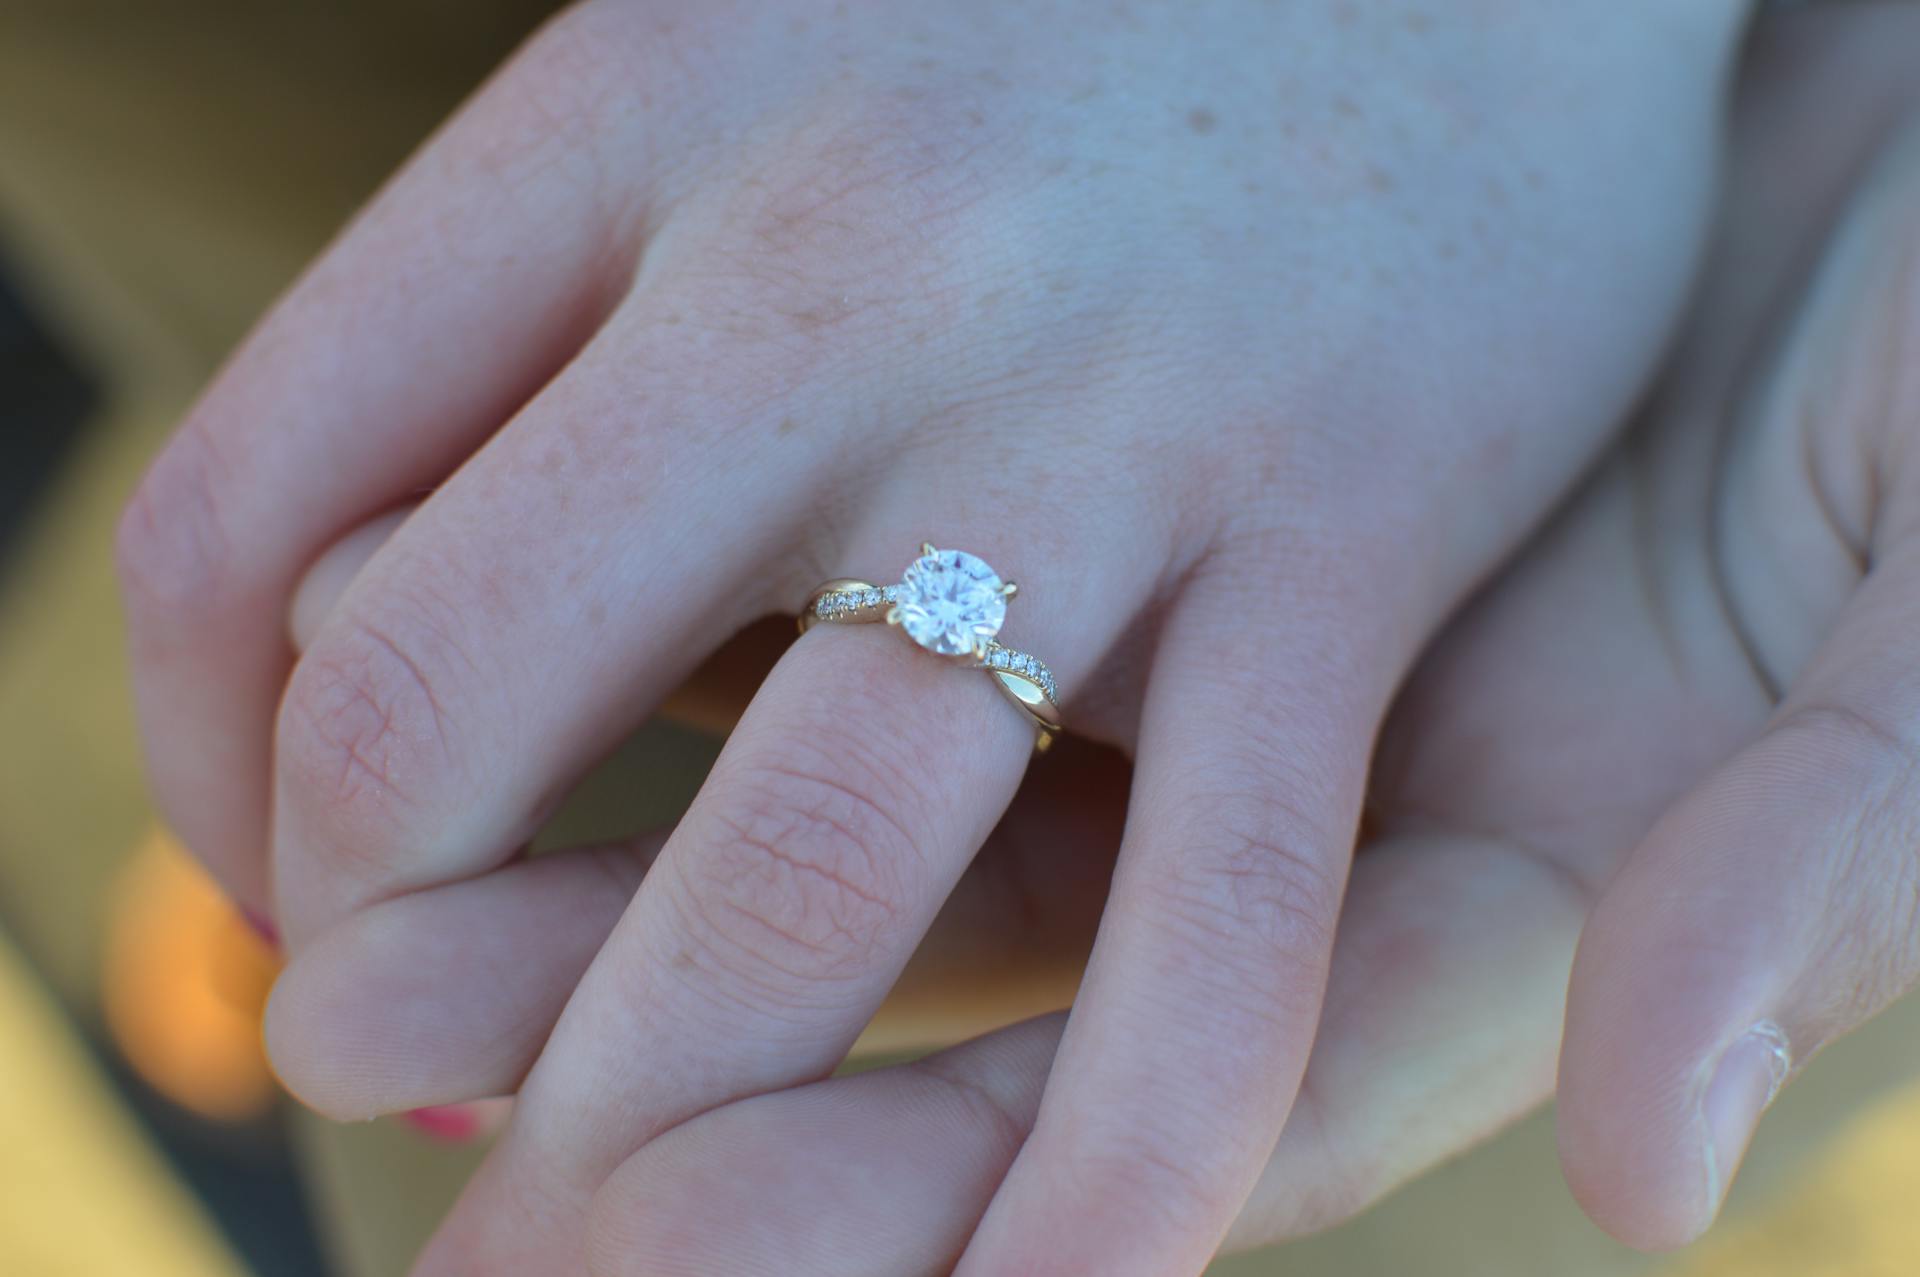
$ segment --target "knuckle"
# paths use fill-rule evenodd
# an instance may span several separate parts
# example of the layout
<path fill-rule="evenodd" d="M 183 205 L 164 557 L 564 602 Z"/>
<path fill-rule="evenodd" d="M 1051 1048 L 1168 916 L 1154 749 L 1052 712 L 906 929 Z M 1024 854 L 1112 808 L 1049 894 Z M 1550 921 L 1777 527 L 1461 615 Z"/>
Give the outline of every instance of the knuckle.
<path fill-rule="evenodd" d="M 777 252 L 850 266 L 858 265 L 868 249 L 883 248 L 895 263 L 907 249 L 939 247 L 935 236 L 959 229 L 962 214 L 982 193 L 978 155 L 966 129 L 956 126 L 969 112 L 925 105 L 841 99 L 827 103 L 808 120 L 794 158 L 776 168 L 758 189 L 762 197 L 753 208 L 755 241 Z"/>
<path fill-rule="evenodd" d="M 137 626 L 169 623 L 198 616 L 224 600 L 232 574 L 232 543 L 222 522 L 226 468 L 210 434 L 199 418 L 189 418 L 159 455 L 120 516 L 115 539 L 116 568 L 132 622 Z"/>
<path fill-rule="evenodd" d="M 603 0 L 575 0 L 552 13 L 532 32 L 516 55 L 514 65 L 519 69 L 569 81 L 612 72 L 618 61 L 616 54 L 630 25 L 631 4 L 610 5 Z M 656 0 L 649 7 L 658 9 L 665 7 Z"/>
<path fill-rule="evenodd" d="M 1898 716 L 1864 698 L 1836 698 L 1791 704 L 1744 757 L 1743 777 L 1767 777 L 1768 792 L 1803 821 L 1774 835 L 1821 851 L 1792 861 L 1790 900 L 1806 913 L 1794 921 L 1811 929 L 1787 1005 L 1796 1009 L 1796 1054 L 1804 1056 L 1881 1011 L 1920 980 L 1920 794 L 1920 743 Z"/>
<path fill-rule="evenodd" d="M 1169 1145 L 1144 1130 L 1107 1132 L 1095 1147 L 1079 1151 L 1078 1191 L 1092 1209 L 1132 1224 L 1144 1217 L 1176 1228 L 1200 1214 L 1210 1213 L 1220 1190 L 1202 1168 L 1202 1159 L 1178 1156 Z"/>
<path fill-rule="evenodd" d="M 876 957 L 903 936 L 924 863 L 920 849 L 890 810 L 890 797 L 872 776 L 845 776 L 844 764 L 822 758 L 759 763 L 728 777 L 728 800 L 710 814 L 709 842 L 687 868 L 686 895 L 696 919 L 695 941 L 713 958 L 781 997 L 790 996 L 795 984 L 837 984 L 868 972 Z"/>
<path fill-rule="evenodd" d="M 786 348 L 808 348 L 849 332 L 927 331 L 966 312 L 981 294 L 999 289 L 1013 273 L 1017 227 L 1027 222 L 1005 207 L 1015 187 L 1001 173 L 1018 140 L 989 122 L 991 116 L 970 89 L 920 87 L 835 89 L 798 108 L 776 145 L 755 149 L 756 170 L 723 182 L 717 241 L 702 268 L 702 292 L 711 318 L 730 335 Z"/>
<path fill-rule="evenodd" d="M 286 693 L 279 724 L 276 756 L 290 801 L 312 803 L 333 823 L 370 836 L 390 831 L 410 810 L 423 804 L 432 786 L 432 775 L 452 765 L 451 734 L 435 671 L 446 667 L 448 646 L 435 628 L 416 618 L 412 621 L 352 619 L 339 630 L 325 635 L 297 666 Z M 341 848 L 367 845 L 367 839 L 343 838 Z"/>
<path fill-rule="evenodd" d="M 1920 769 L 1920 739 L 1891 717 L 1871 705 L 1837 700 L 1830 702 L 1811 702 L 1793 707 L 1768 731 L 1772 747 L 1787 755 L 1799 750 L 1812 754 L 1836 755 L 1858 764 L 1861 769 L 1881 776 L 1883 790 L 1910 787 Z"/>
<path fill-rule="evenodd" d="M 1868 1019 L 1904 994 L 1920 976 L 1920 839 L 1920 745 L 1899 721 L 1870 706 L 1814 703 L 1795 708 L 1772 731 L 1772 747 L 1786 755 L 1844 756 L 1853 761 L 1845 770 L 1853 779 L 1845 805 L 1823 840 L 1833 851 L 1810 866 L 1820 877 L 1817 896 L 1827 902 L 1821 913 L 1831 920 L 1822 949 L 1808 965 L 1809 979 L 1822 987 L 1804 989 L 1801 1004 L 1820 1007 L 1814 1036 L 1818 1041 Z"/>
<path fill-rule="evenodd" d="M 1167 858 L 1150 882 L 1147 897 L 1150 921 L 1172 937 L 1175 952 L 1193 954 L 1194 975 L 1253 1005 L 1269 1004 L 1280 994 L 1282 1012 L 1306 1011 L 1316 1002 L 1345 883 L 1329 850 L 1334 845 L 1285 809 L 1262 803 L 1240 814 L 1232 814 L 1233 802 L 1214 804 L 1206 825 L 1196 822 L 1187 827 L 1209 829 L 1204 840 Z"/>
<path fill-rule="evenodd" d="M 550 16 L 519 48 L 494 91 L 524 127 L 499 134 L 507 156 L 517 159 L 531 147 L 564 149 L 571 143 L 592 142 L 616 87 L 622 84 L 620 72 L 632 50 L 627 34 L 631 25 L 621 13 L 601 3 L 575 3 Z M 583 109 L 597 104 L 602 110 Z"/>
<path fill-rule="evenodd" d="M 424 162 L 477 181 L 468 190 L 484 216 L 490 203 L 530 211 L 555 225 L 596 226 L 614 238 L 632 225 L 632 173 L 647 158 L 650 130 L 634 127 L 636 109 L 635 78 L 653 85 L 674 60 L 662 57 L 638 34 L 645 25 L 632 20 L 631 6 L 592 0 L 562 9 L 536 30 L 466 109 L 441 146 L 428 150 Z"/>

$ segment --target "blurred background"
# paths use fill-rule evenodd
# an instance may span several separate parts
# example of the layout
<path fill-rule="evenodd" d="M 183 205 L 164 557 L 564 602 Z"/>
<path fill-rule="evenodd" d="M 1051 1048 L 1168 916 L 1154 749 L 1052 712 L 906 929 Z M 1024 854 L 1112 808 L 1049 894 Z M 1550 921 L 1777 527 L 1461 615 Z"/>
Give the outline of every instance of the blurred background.
<path fill-rule="evenodd" d="M 438 0 L 0 0 L 0 1274 L 21 1277 L 361 1277 L 399 1272 L 481 1152 L 485 1122 L 465 1113 L 337 1128 L 300 1113 L 279 1094 L 259 1050 L 258 1019 L 274 958 L 156 825 L 144 796 L 125 680 L 109 550 L 114 518 L 146 459 L 226 350 L 362 198 L 551 7 L 541 3 Z M 1331 1233 L 1277 1252 L 1223 1261 L 1223 1274 L 1660 1277 L 1916 1274 L 1920 1262 L 1920 1007 L 1907 1005 L 1829 1051 L 1768 1119 L 1723 1227 L 1690 1253 L 1653 1260 L 1614 1246 L 1583 1220 L 1562 1186 L 1544 1113 Z M 655 731 L 636 743 L 658 780 L 647 794 L 588 792 L 566 834 L 635 827 L 676 811 L 702 775 L 712 742 Z"/>

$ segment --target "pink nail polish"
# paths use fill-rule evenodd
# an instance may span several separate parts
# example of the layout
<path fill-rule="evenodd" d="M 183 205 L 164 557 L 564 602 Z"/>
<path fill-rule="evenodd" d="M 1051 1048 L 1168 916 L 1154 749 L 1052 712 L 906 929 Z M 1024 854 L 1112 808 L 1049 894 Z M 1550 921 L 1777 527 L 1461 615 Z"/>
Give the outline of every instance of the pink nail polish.
<path fill-rule="evenodd" d="M 1722 1056 L 1702 1098 L 1702 1112 L 1708 1137 L 1703 1153 L 1707 1177 L 1707 1210 L 1709 1218 L 1718 1211 L 1763 1112 L 1776 1096 L 1792 1067 L 1788 1038 L 1779 1025 L 1767 1019 L 1754 1025 L 1731 1044 Z"/>
<path fill-rule="evenodd" d="M 400 1117 L 421 1132 L 434 1139 L 449 1143 L 468 1143 L 481 1134 L 481 1124 L 476 1114 L 466 1105 L 443 1105 L 421 1108 L 403 1113 Z"/>
<path fill-rule="evenodd" d="M 280 946 L 280 940 L 278 930 L 265 915 L 249 907 L 241 906 L 239 911 L 247 926 L 267 945 L 278 952 Z"/>

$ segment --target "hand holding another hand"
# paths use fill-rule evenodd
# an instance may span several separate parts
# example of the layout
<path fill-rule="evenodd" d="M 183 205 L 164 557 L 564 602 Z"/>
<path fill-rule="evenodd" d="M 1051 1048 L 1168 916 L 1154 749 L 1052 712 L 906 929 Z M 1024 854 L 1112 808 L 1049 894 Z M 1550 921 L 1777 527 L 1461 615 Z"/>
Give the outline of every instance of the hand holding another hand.
<path fill-rule="evenodd" d="M 1757 711 L 1707 732 L 1695 701 L 1673 758 L 1604 821 L 1579 825 L 1550 804 L 1594 799 L 1524 730 L 1555 695 L 1593 709 L 1554 662 L 1645 618 L 1638 593 L 1543 653 L 1534 638 L 1576 614 L 1556 591 L 1573 513 L 1448 640 L 1402 712 L 1382 788 L 1383 842 L 1359 860 L 1327 1015 L 1327 968 L 1375 736 L 1406 670 L 1463 596 L 1509 553 L 1627 409 L 1667 335 L 1692 264 L 1739 5 L 1529 7 L 1446 23 L 1385 6 L 791 8 L 597 4 L 573 11 L 530 46 L 366 211 L 225 372 L 156 466 L 124 535 L 142 710 L 169 816 L 244 901 L 272 886 L 294 961 L 274 1014 L 276 1062 L 326 1112 L 360 1115 L 519 1089 L 515 1121 L 422 1262 L 422 1271 L 797 1271 L 794 1232 L 662 1208 L 673 1184 L 823 1194 L 752 1218 L 815 1220 L 821 1271 L 1195 1272 L 1255 1190 L 1237 1240 L 1263 1240 L 1353 1206 L 1534 1099 L 1550 1079 L 1559 966 L 1591 888 L 1564 857 L 1618 851 Z M 1041 1022 L 902 1073 L 791 1088 L 838 1062 L 1010 799 L 1027 762 L 1025 725 L 981 679 L 945 668 L 886 631 L 817 632 L 793 646 L 751 706 L 694 806 L 638 883 L 623 853 L 502 866 L 578 775 L 720 642 L 846 573 L 884 579 L 924 537 L 979 552 L 1024 585 L 1006 639 L 1044 656 L 1059 677 L 1070 727 L 1136 758 L 1125 836 L 1089 972 L 1041 1099 L 1058 1025 Z M 486 1044 L 435 1035 L 345 1054 L 324 1028 L 393 994 L 365 979 L 376 939 L 465 913 L 447 963 L 388 971 L 470 1021 L 515 1025 Z M 295 664 L 280 637 L 307 566 L 356 526 L 432 487 L 433 494 L 371 555 Z M 820 1131 L 809 1106 L 869 1095 L 825 1147 L 888 1151 L 898 1164 L 807 1158 L 815 1178 L 774 1175 Z M 831 1168 L 891 1164 L 869 1218 L 826 1232 L 822 1204 L 853 1200 Z M 1368 1126 L 1396 1092 L 1446 1119 L 1413 1135 Z M 1615 1226 L 1643 1241 L 1682 1232 L 1678 1217 L 1627 1201 Z M 1588 1144 L 1601 1184 L 1648 1152 L 1612 1136 Z M 1619 581 L 1612 512 L 1585 583 Z M 1658 682 L 1621 639 L 1625 699 Z M 1309 1152 L 1349 1168 L 1307 1197 Z M 1325 1071 L 1294 1107 L 1317 1025 Z M 1380 1038 L 1403 1031 L 1432 1050 L 1415 1061 Z M 1486 984 L 1512 979 L 1511 1003 L 1488 1007 Z"/>

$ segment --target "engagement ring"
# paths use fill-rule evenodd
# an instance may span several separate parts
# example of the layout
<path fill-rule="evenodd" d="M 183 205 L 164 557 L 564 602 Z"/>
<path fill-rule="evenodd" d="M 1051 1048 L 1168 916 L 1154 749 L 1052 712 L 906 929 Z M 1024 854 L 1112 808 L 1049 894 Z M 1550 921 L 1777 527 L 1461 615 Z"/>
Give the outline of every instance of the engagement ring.
<path fill-rule="evenodd" d="M 1000 690 L 1032 719 L 1037 729 L 1036 749 L 1045 750 L 1062 725 L 1053 673 L 1037 658 L 999 643 L 996 638 L 1005 620 L 1008 602 L 1016 596 L 1017 584 L 1003 580 L 987 563 L 973 554 L 923 543 L 920 557 L 907 567 L 900 584 L 881 586 L 846 578 L 831 580 L 813 590 L 798 620 L 803 633 L 815 623 L 869 623 L 882 621 L 898 629 L 924 649 L 967 666 L 987 670 Z"/>

